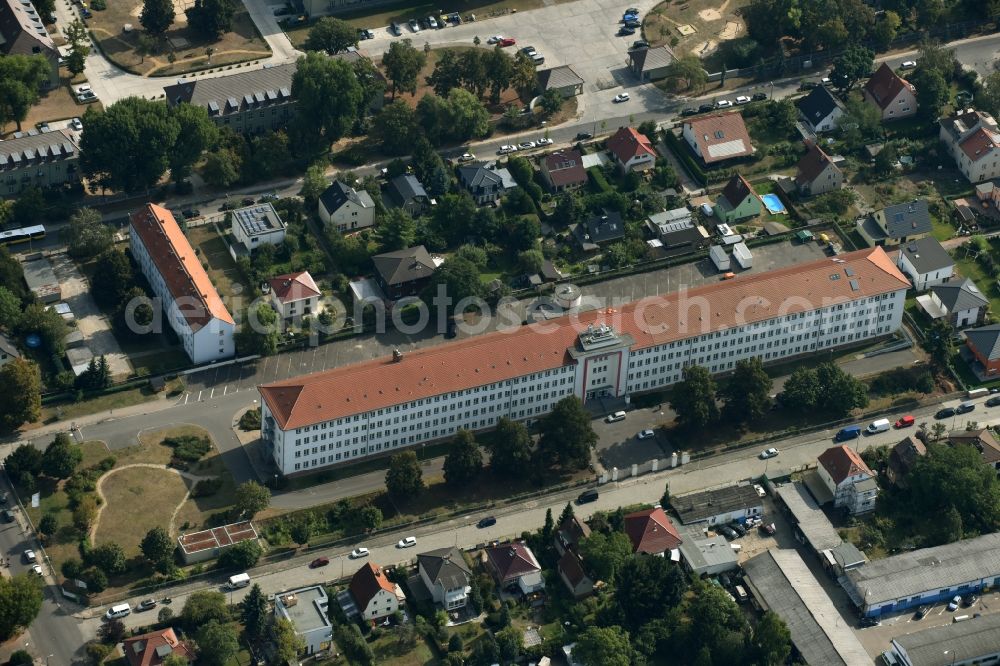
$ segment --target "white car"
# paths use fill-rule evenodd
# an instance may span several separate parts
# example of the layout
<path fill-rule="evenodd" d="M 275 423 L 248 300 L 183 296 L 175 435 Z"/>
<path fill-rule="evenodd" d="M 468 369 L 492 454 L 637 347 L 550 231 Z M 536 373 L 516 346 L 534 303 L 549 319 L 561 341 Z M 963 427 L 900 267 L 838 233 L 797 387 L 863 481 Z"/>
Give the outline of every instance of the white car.
<path fill-rule="evenodd" d="M 820 82 L 822 86 L 829 86 L 833 83 L 830 77 L 823 77 Z"/>
<path fill-rule="evenodd" d="M 495 44 L 500 42 L 505 38 L 501 35 L 496 35 L 489 37 L 487 40 L 487 44 Z"/>
<path fill-rule="evenodd" d="M 762 459 L 767 459 L 778 456 L 779 452 L 776 448 L 771 447 L 761 452 L 760 457 Z"/>
<path fill-rule="evenodd" d="M 357 559 L 367 557 L 369 556 L 369 549 L 362 547 L 358 547 L 350 552 L 350 559 Z"/>
<path fill-rule="evenodd" d="M 543 137 L 537 140 L 537 145 L 542 146 L 550 145 L 554 143 L 552 139 Z"/>
<path fill-rule="evenodd" d="M 758 484 L 754 484 L 753 486 L 758 495 L 758 496 L 762 498 L 766 496 L 766 492 L 762 486 Z"/>
<path fill-rule="evenodd" d="M 917 65 L 916 61 L 908 60 L 901 63 L 900 68 L 903 69 L 911 69 L 916 67 Z"/>
<path fill-rule="evenodd" d="M 34 564 L 31 568 L 32 573 L 41 577 L 43 574 L 42 567 L 38 564 Z"/>
<path fill-rule="evenodd" d="M 403 549 L 415 546 L 417 542 L 416 537 L 410 536 L 400 540 L 397 544 L 397 548 Z"/>
<path fill-rule="evenodd" d="M 95 101 L 97 99 L 95 94 L 90 90 L 78 93 L 77 96 L 77 100 L 82 103 Z"/>
<path fill-rule="evenodd" d="M 36 562 L 36 556 L 33 550 L 28 549 L 23 552 L 23 557 L 26 562 L 31 563 Z"/>
<path fill-rule="evenodd" d="M 752 100 L 749 96 L 745 96 L 741 95 L 736 97 L 735 103 L 738 105 L 743 105 L 748 103 Z"/>
<path fill-rule="evenodd" d="M 637 438 L 641 440 L 649 439 L 654 437 L 655 435 L 654 431 L 650 429 L 645 429 L 637 434 Z"/>
<path fill-rule="evenodd" d="M 947 607 L 947 611 L 953 611 L 957 610 L 960 605 L 962 600 L 960 595 L 956 595 L 950 602 Z"/>
<path fill-rule="evenodd" d="M 83 127 L 81 119 L 76 117 L 70 121 L 69 126 L 72 129 L 76 131 L 82 131 Z"/>
<path fill-rule="evenodd" d="M 77 94 L 80 94 L 88 92 L 92 92 L 92 87 L 88 84 L 83 84 L 77 88 Z"/>
<path fill-rule="evenodd" d="M 519 144 L 519 148 L 523 150 L 535 148 L 537 146 L 536 142 L 532 141 L 527 141 Z"/>
<path fill-rule="evenodd" d="M 615 96 L 613 102 L 618 103 L 624 102 L 630 100 L 630 96 L 628 92 L 624 93 L 621 93 Z"/>
<path fill-rule="evenodd" d="M 464 153 L 458 158 L 458 162 L 470 162 L 475 160 L 475 155 L 470 153 Z"/>
<path fill-rule="evenodd" d="M 733 102 L 727 99 L 718 100 L 715 104 L 716 108 L 728 108 L 733 106 Z"/>
<path fill-rule="evenodd" d="M 506 154 L 510 153 L 517 152 L 518 148 L 514 145 L 502 145 L 498 151 L 499 154 Z"/>

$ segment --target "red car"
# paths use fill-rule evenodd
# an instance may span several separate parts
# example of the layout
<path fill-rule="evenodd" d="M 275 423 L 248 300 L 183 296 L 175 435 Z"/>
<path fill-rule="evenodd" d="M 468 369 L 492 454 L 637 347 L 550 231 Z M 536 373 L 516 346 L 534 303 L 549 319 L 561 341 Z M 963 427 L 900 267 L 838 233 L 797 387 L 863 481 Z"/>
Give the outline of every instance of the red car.
<path fill-rule="evenodd" d="M 326 557 L 320 557 L 315 559 L 310 563 L 309 568 L 318 568 L 329 564 L 329 559 Z"/>
<path fill-rule="evenodd" d="M 508 47 L 516 45 L 516 40 L 513 38 L 503 38 L 499 43 L 499 47 Z"/>
<path fill-rule="evenodd" d="M 913 426 L 915 422 L 915 418 L 911 415 L 906 415 L 897 420 L 894 425 L 895 428 L 900 429 L 909 427 Z"/>

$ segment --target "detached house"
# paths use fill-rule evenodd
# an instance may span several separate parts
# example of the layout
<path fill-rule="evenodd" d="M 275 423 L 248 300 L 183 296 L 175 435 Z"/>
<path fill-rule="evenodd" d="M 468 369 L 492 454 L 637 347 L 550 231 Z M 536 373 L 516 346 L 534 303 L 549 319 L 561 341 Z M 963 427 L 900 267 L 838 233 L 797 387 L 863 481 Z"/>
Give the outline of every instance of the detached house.
<path fill-rule="evenodd" d="M 1000 325 L 994 324 L 966 330 L 964 334 L 966 339 L 966 345 L 975 358 L 983 367 L 985 373 L 992 376 L 1000 372 Z"/>
<path fill-rule="evenodd" d="M 685 121 L 682 130 L 682 136 L 696 157 L 706 165 L 714 165 L 733 159 L 751 156 L 754 152 L 746 126 L 740 112 L 710 115 Z"/>
<path fill-rule="evenodd" d="M 619 212 L 604 210 L 601 214 L 592 216 L 583 223 L 570 225 L 570 231 L 580 247 L 585 252 L 591 252 L 599 250 L 600 246 L 623 238 L 625 234 L 624 221 Z"/>
<path fill-rule="evenodd" d="M 814 133 L 828 132 L 836 129 L 839 119 L 844 113 L 844 104 L 834 96 L 826 86 L 817 86 L 805 97 L 798 101 L 798 108 L 801 116 Z"/>
<path fill-rule="evenodd" d="M 376 281 L 388 299 L 393 300 L 417 294 L 425 287 L 436 270 L 437 265 L 431 257 L 424 246 L 421 245 L 393 252 L 376 255 L 372 258 L 376 272 Z"/>
<path fill-rule="evenodd" d="M 128 638 L 123 641 L 122 649 L 129 666 L 157 666 L 163 663 L 168 656 L 175 655 L 185 660 L 192 660 L 195 652 L 182 641 L 181 642 L 172 627 L 151 632 Z"/>
<path fill-rule="evenodd" d="M 888 64 L 883 63 L 862 88 L 862 94 L 865 101 L 880 110 L 883 121 L 905 118 L 915 115 L 918 109 L 915 87 L 892 70 Z"/>
<path fill-rule="evenodd" d="M 681 537 L 677 529 L 661 507 L 626 514 L 624 518 L 624 530 L 632 544 L 634 553 L 644 553 L 654 555 L 662 555 L 667 552 L 678 548 L 682 541 Z"/>
<path fill-rule="evenodd" d="M 401 208 L 412 216 L 416 216 L 422 213 L 431 203 L 430 198 L 420 181 L 412 174 L 404 174 L 391 179 L 386 191 L 388 199 L 386 203 L 391 206 Z"/>
<path fill-rule="evenodd" d="M 583 160 L 581 153 L 576 149 L 564 149 L 549 154 L 543 157 L 540 163 L 540 172 L 550 191 L 557 192 L 579 188 L 587 182 L 587 173 L 582 164 Z"/>
<path fill-rule="evenodd" d="M 936 239 L 931 236 L 907 243 L 901 246 L 897 259 L 897 265 L 912 281 L 915 290 L 922 291 L 934 286 L 943 284 L 949 281 L 953 275 L 954 267 L 954 261 L 948 253 Z"/>
<path fill-rule="evenodd" d="M 992 429 L 986 428 L 958 431 L 950 433 L 948 437 L 949 442 L 952 446 L 961 445 L 968 445 L 973 447 L 981 454 L 982 463 L 996 470 L 1000 469 L 1000 439 Z"/>
<path fill-rule="evenodd" d="M 649 170 L 655 167 L 656 154 L 651 142 L 647 137 L 631 127 L 622 127 L 608 139 L 606 144 L 607 150 L 613 158 L 619 169 L 624 173 Z"/>
<path fill-rule="evenodd" d="M 989 302 L 970 279 L 964 281 L 937 285 L 930 288 L 929 293 L 918 296 L 916 300 L 919 307 L 933 320 L 945 319 L 955 330 L 979 324 L 985 315 Z"/>
<path fill-rule="evenodd" d="M 715 213 L 720 223 L 731 225 L 741 220 L 757 217 L 763 212 L 763 204 L 750 183 L 738 173 L 732 177 L 716 201 Z"/>
<path fill-rule="evenodd" d="M 574 599 L 579 600 L 584 598 L 593 593 L 595 585 L 593 580 L 585 571 L 582 560 L 575 551 L 567 550 L 557 562 L 557 572 L 562 582 Z"/>
<path fill-rule="evenodd" d="M 435 601 L 448 611 L 466 606 L 470 587 L 470 581 L 472 574 L 462 555 L 461 551 L 453 547 L 449 547 L 422 553 L 417 556 L 419 576 Z"/>
<path fill-rule="evenodd" d="M 544 586 L 541 568 L 531 549 L 522 542 L 516 541 L 508 544 L 498 545 L 487 548 L 485 552 L 485 566 L 501 588 L 514 586 L 526 595 L 542 590 Z"/>
<path fill-rule="evenodd" d="M 906 476 L 912 469 L 919 458 L 927 454 L 926 446 L 921 440 L 913 436 L 909 436 L 897 444 L 890 452 L 886 472 L 889 481 L 896 486 L 901 488 L 906 486 Z"/>
<path fill-rule="evenodd" d="M 923 238 L 931 234 L 932 224 L 926 200 L 916 199 L 909 202 L 893 205 L 880 210 L 858 222 L 857 228 L 862 237 L 872 246 L 887 245 L 895 245 Z"/>
<path fill-rule="evenodd" d="M 393 614 L 399 607 L 399 599 L 401 595 L 396 584 L 389 581 L 382 569 L 376 565 L 369 562 L 356 572 L 352 578 L 349 587 L 350 594 L 361 616 L 366 620 L 373 620 Z"/>
<path fill-rule="evenodd" d="M 333 226 L 342 233 L 373 226 L 375 218 L 375 203 L 367 191 L 363 189 L 358 191 L 337 180 L 332 183 L 319 197 L 318 206 L 318 213 L 320 218 L 325 224 Z"/>
<path fill-rule="evenodd" d="M 972 183 L 979 183 L 1000 177 L 1000 130 L 991 114 L 971 109 L 957 110 L 954 114 L 940 120 L 939 138 L 955 161 L 962 174 Z"/>
<path fill-rule="evenodd" d="M 669 73 L 670 66 L 677 59 L 672 51 L 666 44 L 662 46 L 633 49 L 629 51 L 627 65 L 634 75 L 642 81 L 655 81 L 665 78 Z"/>
<path fill-rule="evenodd" d="M 272 306 L 282 319 L 297 319 L 303 316 L 317 313 L 321 292 L 308 271 L 303 271 L 295 273 L 277 276 L 268 280 Z"/>
<path fill-rule="evenodd" d="M 854 450 L 845 445 L 839 445 L 828 449 L 819 456 L 817 471 L 820 479 L 833 496 L 833 500 L 835 508 L 844 508 L 853 515 L 874 510 L 878 491 L 875 475 Z"/>
<path fill-rule="evenodd" d="M 464 188 L 470 193 L 477 204 L 486 204 L 496 202 L 517 185 L 509 171 L 505 168 L 492 168 L 483 163 L 458 167 L 458 178 Z"/>
<path fill-rule="evenodd" d="M 814 196 L 840 189 L 844 181 L 844 175 L 842 171 L 834 162 L 818 145 L 807 141 L 807 152 L 798 162 L 795 183 L 799 193 L 803 196 Z"/>

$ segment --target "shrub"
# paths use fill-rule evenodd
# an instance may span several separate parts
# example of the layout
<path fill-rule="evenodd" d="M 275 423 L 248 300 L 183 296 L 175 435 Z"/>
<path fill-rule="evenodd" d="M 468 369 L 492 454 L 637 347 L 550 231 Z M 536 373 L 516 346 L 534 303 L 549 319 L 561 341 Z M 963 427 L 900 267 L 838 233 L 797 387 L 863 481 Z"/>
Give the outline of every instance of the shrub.
<path fill-rule="evenodd" d="M 191 496 L 196 498 L 203 497 L 208 497 L 217 493 L 220 489 L 223 483 L 222 478 L 213 478 L 199 481 L 192 490 Z"/>
<path fill-rule="evenodd" d="M 107 8 L 107 4 L 106 0 L 92 0 L 91 5 L 92 10 L 102 11 Z"/>
<path fill-rule="evenodd" d="M 211 443 L 207 437 L 191 436 L 174 437 L 166 438 L 163 443 L 168 446 L 174 449 L 174 457 L 187 462 L 196 462 L 211 450 L 212 446 Z"/>
<path fill-rule="evenodd" d="M 31 655 L 25 650 L 17 650 L 11 654 L 8 664 L 11 666 L 30 666 L 34 664 L 34 661 Z"/>
<path fill-rule="evenodd" d="M 261 412 L 260 408 L 254 408 L 247 411 L 240 417 L 239 426 L 242 430 L 247 431 L 259 430 L 261 426 Z"/>
<path fill-rule="evenodd" d="M 114 648 L 113 646 L 107 645 L 97 641 L 92 641 L 87 643 L 85 651 L 90 662 L 96 666 L 100 665 L 110 654 Z"/>

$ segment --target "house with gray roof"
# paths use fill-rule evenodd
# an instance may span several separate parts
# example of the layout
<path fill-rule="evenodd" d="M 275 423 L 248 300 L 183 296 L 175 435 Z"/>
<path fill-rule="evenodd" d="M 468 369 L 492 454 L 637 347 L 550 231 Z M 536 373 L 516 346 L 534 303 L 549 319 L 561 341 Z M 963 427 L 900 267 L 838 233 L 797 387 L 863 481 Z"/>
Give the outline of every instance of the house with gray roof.
<path fill-rule="evenodd" d="M 684 525 L 703 523 L 710 525 L 723 524 L 735 521 L 743 521 L 746 517 L 763 515 L 763 503 L 753 486 L 748 485 L 734 485 L 692 493 L 671 498 L 671 505 Z"/>
<path fill-rule="evenodd" d="M 424 246 L 421 245 L 397 251 L 376 255 L 372 258 L 376 273 L 376 280 L 387 298 L 394 300 L 419 293 L 427 284 L 438 266 L 431 257 Z"/>
<path fill-rule="evenodd" d="M 476 203 L 481 205 L 496 202 L 517 185 L 507 168 L 496 168 L 495 164 L 491 167 L 486 163 L 476 163 L 462 166 L 458 168 L 458 178 L 463 187 L 471 194 Z"/>
<path fill-rule="evenodd" d="M 771 549 L 742 563 L 745 573 L 744 581 L 750 593 L 764 611 L 770 610 L 782 618 L 789 630 L 793 645 L 805 663 L 827 666 L 856 666 L 860 664 L 869 664 L 873 661 L 800 555 L 793 549 Z"/>
<path fill-rule="evenodd" d="M 21 354 L 11 339 L 5 333 L 0 333 L 0 367 L 16 359 L 21 358 Z"/>
<path fill-rule="evenodd" d="M 908 666 L 965 666 L 973 664 L 995 664 L 1000 658 L 1000 613 L 977 615 L 966 621 L 949 623 L 919 631 L 904 634 L 891 639 L 891 649 L 886 651 L 896 658 L 896 663 Z"/>
<path fill-rule="evenodd" d="M 649 47 L 630 50 L 628 56 L 627 65 L 634 75 L 642 81 L 655 81 L 665 78 L 669 72 L 668 68 L 676 59 L 672 50 L 666 45 L 655 47 Z"/>
<path fill-rule="evenodd" d="M 948 282 L 954 274 L 954 260 L 935 238 L 930 236 L 906 243 L 901 246 L 897 258 L 897 267 L 909 277 L 915 290 L 920 291 Z"/>
<path fill-rule="evenodd" d="M 568 64 L 562 66 L 541 70 L 536 73 L 538 85 L 538 90 L 540 94 L 550 89 L 557 90 L 566 98 L 582 94 L 582 89 L 584 81 Z"/>
<path fill-rule="evenodd" d="M 318 213 L 321 220 L 326 224 L 334 227 L 342 233 L 374 226 L 376 204 L 365 189 L 358 191 L 336 179 L 319 197 L 318 206 Z"/>
<path fill-rule="evenodd" d="M 858 222 L 857 228 L 862 237 L 872 246 L 898 245 L 923 238 L 931 234 L 932 226 L 927 201 L 922 199 L 915 199 L 909 202 L 888 206 L 864 218 Z"/>
<path fill-rule="evenodd" d="M 77 142 L 69 131 L 60 129 L 48 132 L 38 132 L 34 130 L 21 136 L 0 141 L 0 198 L 16 196 L 25 189 L 32 187 L 45 188 L 79 183 L 80 177 L 78 168 L 79 150 Z"/>
<path fill-rule="evenodd" d="M 45 59 L 49 66 L 48 88 L 59 85 L 59 75 L 58 68 L 59 52 L 45 26 L 43 20 L 30 0 L 0 0 L 0 55 L 11 55 L 39 56 Z"/>
<path fill-rule="evenodd" d="M 290 63 L 218 77 L 180 81 L 164 88 L 165 99 L 171 108 L 183 103 L 204 107 L 215 124 L 220 127 L 227 127 L 240 134 L 249 135 L 272 131 L 285 127 L 293 116 L 294 102 L 291 91 L 296 64 Z"/>
<path fill-rule="evenodd" d="M 705 536 L 700 527 L 696 526 L 681 526 L 679 530 L 682 536 L 682 540 L 679 546 L 681 560 L 685 567 L 696 576 L 711 576 L 733 570 L 738 568 L 738 555 L 730 546 L 728 540 L 722 535 Z"/>
<path fill-rule="evenodd" d="M 982 367 L 984 374 L 991 376 L 1000 373 L 1000 325 L 994 324 L 971 329 L 965 330 L 966 345 L 976 360 Z"/>
<path fill-rule="evenodd" d="M 861 567 L 846 572 L 841 582 L 850 599 L 860 610 L 863 615 L 875 617 L 949 599 L 955 596 L 979 591 L 988 586 L 993 587 L 1000 585 L 1000 533 L 993 533 L 940 546 L 909 551 L 871 562 Z"/>
<path fill-rule="evenodd" d="M 430 205 L 431 200 L 421 182 L 413 174 L 403 174 L 392 179 L 385 190 L 383 198 L 387 206 L 401 208 L 413 216 L 420 215 Z"/>
<path fill-rule="evenodd" d="M 471 590 L 470 581 L 472 574 L 460 550 L 454 547 L 446 547 L 417 555 L 419 576 L 436 603 L 441 604 L 445 611 L 449 611 L 466 606 L 468 594 Z"/>
<path fill-rule="evenodd" d="M 916 300 L 919 307 L 932 319 L 943 319 L 956 329 L 974 326 L 982 321 L 989 303 L 988 299 L 984 296 L 972 280 L 967 278 L 960 283 L 956 281 L 931 287 L 928 293 L 918 296 Z"/>
<path fill-rule="evenodd" d="M 845 111 L 843 103 L 833 95 L 826 86 L 817 86 L 806 96 L 798 101 L 798 108 L 801 116 L 814 133 L 827 132 L 836 129 L 838 121 Z"/>
<path fill-rule="evenodd" d="M 602 213 L 593 215 L 582 223 L 569 225 L 570 232 L 584 252 L 596 251 L 603 245 L 624 238 L 625 232 L 624 221 L 620 213 L 616 211 L 603 210 Z"/>

